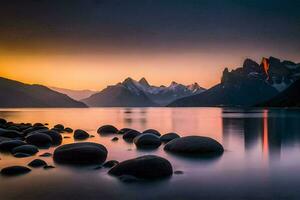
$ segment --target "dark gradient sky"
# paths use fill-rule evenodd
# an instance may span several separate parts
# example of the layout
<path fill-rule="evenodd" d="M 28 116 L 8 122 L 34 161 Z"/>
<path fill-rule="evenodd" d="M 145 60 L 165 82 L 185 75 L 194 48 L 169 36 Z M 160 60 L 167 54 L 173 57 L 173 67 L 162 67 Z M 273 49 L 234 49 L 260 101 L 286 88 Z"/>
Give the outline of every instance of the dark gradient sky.
<path fill-rule="evenodd" d="M 258 60 L 262 56 L 274 55 L 282 58 L 300 61 L 300 0 L 294 0 L 159 0 L 74 0 L 70 1 L 56 0 L 3 0 L 0 5 L 0 51 L 2 55 L 0 62 L 1 66 L 22 67 L 9 62 L 14 56 L 29 55 L 37 63 L 41 56 L 53 56 L 64 55 L 69 57 L 81 55 L 90 55 L 99 56 L 99 61 L 108 59 L 129 57 L 131 60 L 130 64 L 134 63 L 134 57 L 141 55 L 145 57 L 144 63 L 153 59 L 153 55 L 157 61 L 152 68 L 145 66 L 145 70 L 149 70 L 150 76 L 157 76 L 150 72 L 160 67 L 161 55 L 168 54 L 170 59 L 180 56 L 184 59 L 189 59 L 188 54 L 193 54 L 190 60 L 200 59 L 189 66 L 191 71 L 202 67 L 200 63 L 212 69 L 215 63 L 216 76 L 215 81 L 211 80 L 206 81 L 200 76 L 190 82 L 197 81 L 208 86 L 220 79 L 220 69 L 228 65 L 239 65 L 243 58 L 250 57 Z M 135 70 L 134 66 L 130 67 L 124 58 L 124 66 L 128 66 L 128 70 Z M 168 81 L 172 78 L 182 81 L 177 76 L 163 79 Z M 181 71 L 180 65 L 172 69 Z M 155 83 L 159 83 L 158 78 L 152 78 Z M 215 57 L 218 62 L 210 62 Z M 86 63 L 82 62 L 82 67 L 87 67 Z M 107 67 L 111 67 L 115 64 L 110 63 Z M 172 66 L 172 61 L 167 63 Z M 4 74 L 9 75 L 6 70 Z M 53 65 L 53 69 L 58 68 Z M 103 70 L 103 66 L 98 69 Z"/>

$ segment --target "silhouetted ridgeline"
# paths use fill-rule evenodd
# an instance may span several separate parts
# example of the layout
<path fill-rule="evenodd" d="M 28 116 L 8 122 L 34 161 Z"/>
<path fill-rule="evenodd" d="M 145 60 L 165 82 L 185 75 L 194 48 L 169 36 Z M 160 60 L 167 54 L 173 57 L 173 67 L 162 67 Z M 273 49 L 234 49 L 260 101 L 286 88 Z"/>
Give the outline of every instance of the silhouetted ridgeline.
<path fill-rule="evenodd" d="M 30 85 L 0 77 L 0 107 L 9 107 L 13 108 L 18 107 L 88 107 L 84 103 L 76 101 L 66 95 L 52 90 L 44 86 L 40 85 Z"/>
<path fill-rule="evenodd" d="M 258 104 L 258 106 L 265 107 L 300 107 L 300 80 L 298 80 L 295 82 L 289 87 L 284 91 L 270 100 L 263 103 Z"/>
<path fill-rule="evenodd" d="M 261 102 L 266 102 L 286 89 L 300 77 L 300 65 L 290 61 L 282 61 L 273 57 L 267 58 L 263 58 L 260 65 L 253 60 L 247 59 L 244 61 L 243 66 L 234 70 L 230 71 L 226 68 L 224 69 L 222 78 L 220 83 L 200 94 L 180 99 L 169 104 L 170 107 L 179 107 L 212 106 L 251 106 L 259 104 Z"/>

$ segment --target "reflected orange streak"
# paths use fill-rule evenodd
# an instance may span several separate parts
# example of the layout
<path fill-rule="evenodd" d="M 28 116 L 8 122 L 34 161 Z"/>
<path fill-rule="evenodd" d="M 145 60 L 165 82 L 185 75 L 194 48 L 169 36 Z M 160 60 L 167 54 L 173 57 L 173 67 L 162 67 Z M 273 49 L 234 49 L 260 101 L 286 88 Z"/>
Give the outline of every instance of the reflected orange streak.
<path fill-rule="evenodd" d="M 267 110 L 264 110 L 263 117 L 263 141 L 262 143 L 263 147 L 262 145 L 263 155 L 266 159 L 267 158 L 269 153 L 268 135 L 268 114 Z"/>

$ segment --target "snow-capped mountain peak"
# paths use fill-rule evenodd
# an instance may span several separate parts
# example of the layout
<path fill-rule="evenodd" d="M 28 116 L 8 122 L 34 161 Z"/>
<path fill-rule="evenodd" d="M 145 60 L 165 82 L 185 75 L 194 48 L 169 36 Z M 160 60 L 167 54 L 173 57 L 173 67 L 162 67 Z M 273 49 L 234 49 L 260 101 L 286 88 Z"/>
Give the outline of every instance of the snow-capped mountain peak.
<path fill-rule="evenodd" d="M 205 89 L 201 87 L 196 83 L 189 85 L 186 86 L 182 84 L 180 84 L 174 81 L 167 87 L 165 86 L 154 86 L 150 85 L 146 79 L 142 78 L 138 81 L 135 80 L 131 78 L 127 78 L 121 83 L 120 84 L 121 86 L 126 88 L 132 92 L 137 95 L 144 94 L 148 96 L 152 101 L 161 105 L 164 105 L 174 100 L 175 99 L 192 95 L 205 91 Z"/>

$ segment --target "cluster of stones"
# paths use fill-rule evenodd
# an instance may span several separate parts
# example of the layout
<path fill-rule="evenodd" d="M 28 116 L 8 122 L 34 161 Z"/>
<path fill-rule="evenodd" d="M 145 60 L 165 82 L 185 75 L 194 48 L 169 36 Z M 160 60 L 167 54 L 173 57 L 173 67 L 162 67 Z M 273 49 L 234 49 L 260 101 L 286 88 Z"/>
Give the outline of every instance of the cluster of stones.
<path fill-rule="evenodd" d="M 125 181 L 138 180 L 150 180 L 170 177 L 173 173 L 173 169 L 171 163 L 164 158 L 154 155 L 147 155 L 120 162 L 113 160 L 106 161 L 108 153 L 106 147 L 98 143 L 86 142 L 82 142 L 58 146 L 55 150 L 53 156 L 54 161 L 58 164 L 82 166 L 83 165 L 96 165 L 96 168 L 110 168 L 108 173 Z M 118 129 L 111 125 L 106 125 L 100 127 L 97 131 L 100 136 L 113 136 L 112 141 L 117 142 L 121 136 L 125 142 L 134 143 L 137 149 L 155 149 L 164 144 L 164 150 L 171 153 L 186 156 L 218 156 L 222 154 L 224 150 L 221 144 L 211 138 L 198 136 L 191 136 L 181 137 L 175 133 L 169 133 L 162 135 L 156 130 L 150 129 L 140 132 L 136 130 L 128 128 Z M 62 132 L 73 133 L 72 128 L 65 128 L 62 124 L 55 125 L 51 130 L 41 123 L 33 124 L 18 124 L 7 122 L 3 119 L 0 119 L 0 151 L 4 151 L 12 153 L 16 157 L 26 157 L 36 154 L 40 148 L 47 148 L 60 145 L 62 141 Z M 30 168 L 22 166 L 11 166 L 1 170 L 1 175 L 11 175 L 27 173 L 31 171 Z M 76 140 L 83 140 L 91 137 L 86 131 L 79 129 L 74 131 L 73 137 Z M 40 159 L 35 159 L 27 165 L 32 168 L 38 167 L 51 168 L 46 162 Z M 48 154 L 41 156 L 50 156 Z"/>

